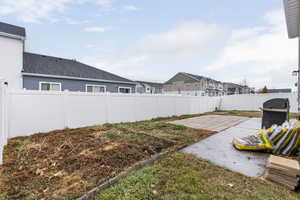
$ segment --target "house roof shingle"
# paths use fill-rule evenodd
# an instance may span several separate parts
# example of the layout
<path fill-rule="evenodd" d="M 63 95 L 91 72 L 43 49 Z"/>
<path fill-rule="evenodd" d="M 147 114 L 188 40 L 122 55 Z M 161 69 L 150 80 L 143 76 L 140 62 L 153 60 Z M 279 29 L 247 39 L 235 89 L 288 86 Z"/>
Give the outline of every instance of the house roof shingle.
<path fill-rule="evenodd" d="M 126 82 L 136 84 L 130 80 L 108 72 L 98 69 L 82 63 L 75 60 L 61 58 L 55 57 L 36 54 L 24 52 L 24 56 L 23 73 L 37 74 L 46 75 L 58 76 L 71 77 L 86 79 L 94 79 L 111 81 L 118 82 Z"/>
<path fill-rule="evenodd" d="M 163 83 L 152 82 L 140 81 L 136 81 L 136 82 L 144 85 L 145 84 L 150 85 L 152 87 L 159 88 L 163 88 Z"/>
<path fill-rule="evenodd" d="M 25 28 L 9 24 L 1 22 L 0 23 L 0 32 L 8 34 L 13 35 L 24 37 L 26 36 L 26 33 Z"/>
<path fill-rule="evenodd" d="M 216 80 L 215 80 L 211 78 L 203 76 L 193 74 L 182 72 L 181 73 L 194 78 L 195 79 L 197 79 L 199 81 L 203 79 L 212 80 L 212 81 L 221 82 Z"/>

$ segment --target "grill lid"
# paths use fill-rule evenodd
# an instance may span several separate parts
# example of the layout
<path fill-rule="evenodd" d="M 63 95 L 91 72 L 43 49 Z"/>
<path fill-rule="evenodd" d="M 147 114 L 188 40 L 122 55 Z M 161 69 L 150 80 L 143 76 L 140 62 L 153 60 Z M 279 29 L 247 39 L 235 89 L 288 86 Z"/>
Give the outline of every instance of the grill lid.
<path fill-rule="evenodd" d="M 289 99 L 285 98 L 274 98 L 276 99 L 272 99 L 267 101 L 263 104 L 263 108 L 270 109 L 289 109 Z"/>

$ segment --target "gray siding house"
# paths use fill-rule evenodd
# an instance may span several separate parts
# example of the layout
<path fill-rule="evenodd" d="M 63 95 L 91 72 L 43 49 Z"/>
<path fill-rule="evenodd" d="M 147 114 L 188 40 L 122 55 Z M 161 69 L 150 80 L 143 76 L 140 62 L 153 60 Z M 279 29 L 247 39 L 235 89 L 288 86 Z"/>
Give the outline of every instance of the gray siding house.
<path fill-rule="evenodd" d="M 187 73 L 183 72 L 179 72 L 181 73 L 178 73 L 165 83 L 163 88 L 164 92 L 164 93 L 177 94 L 181 94 L 195 96 L 219 96 L 224 95 L 223 84 L 222 82 L 206 77 Z"/>
<path fill-rule="evenodd" d="M 74 60 L 61 58 L 30 53 L 25 52 L 22 72 L 23 78 L 23 88 L 30 90 L 47 90 L 62 91 L 66 90 L 84 92 L 92 92 L 135 93 L 135 89 L 136 83 L 130 80 L 108 72 L 95 68 Z"/>
<path fill-rule="evenodd" d="M 254 93 L 251 88 L 250 88 L 247 86 L 245 86 L 233 83 L 227 82 L 225 82 L 224 85 L 224 89 L 226 93 L 226 95 L 244 94 L 247 94 Z"/>
<path fill-rule="evenodd" d="M 238 84 L 218 81 L 207 77 L 192 74 L 183 72 L 178 73 L 165 83 L 163 89 L 165 94 L 166 93 L 181 94 L 195 96 L 220 96 L 224 95 L 243 94 L 248 94 L 253 90 L 247 86 L 243 86 Z"/>
<path fill-rule="evenodd" d="M 10 88 L 19 89 L 53 91 L 65 91 L 63 90 L 86 92 L 94 92 L 131 93 L 135 93 L 136 83 L 130 80 L 74 60 L 25 52 L 25 46 L 26 32 L 25 28 L 12 25 L 0 22 L 0 59 L 1 63 L 0 72 L 0 78 L 5 80 L 5 82 Z"/>
<path fill-rule="evenodd" d="M 163 93 L 163 84 L 161 83 L 150 82 L 140 81 L 135 81 L 137 82 L 136 91 L 138 93 L 155 94 L 159 94 Z"/>

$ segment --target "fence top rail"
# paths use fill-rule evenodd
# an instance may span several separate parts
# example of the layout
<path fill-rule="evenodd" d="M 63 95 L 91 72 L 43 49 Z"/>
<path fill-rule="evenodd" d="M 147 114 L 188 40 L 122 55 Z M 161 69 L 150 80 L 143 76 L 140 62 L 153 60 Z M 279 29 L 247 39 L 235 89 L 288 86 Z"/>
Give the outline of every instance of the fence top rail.
<path fill-rule="evenodd" d="M 49 91 L 31 90 L 12 90 L 8 91 L 9 94 L 20 95 L 63 95 L 82 96 L 120 96 L 129 97 L 170 97 L 189 98 L 195 98 L 193 99 L 202 98 L 217 98 L 219 97 L 199 96 L 182 95 L 178 94 L 148 94 L 142 93 L 144 94 L 136 93 L 132 93 L 128 94 L 122 93 L 111 93 L 107 92 L 103 93 L 80 92 L 72 91 Z"/>
<path fill-rule="evenodd" d="M 220 98 L 220 96 L 212 96 L 214 97 L 206 96 L 195 96 L 179 94 L 169 94 L 165 93 L 161 94 L 148 94 L 142 93 L 144 94 L 136 93 L 125 94 L 123 93 L 112 93 L 108 92 L 102 93 L 82 92 L 68 91 L 50 91 L 30 90 L 10 90 L 9 89 L 8 94 L 19 95 L 46 95 L 44 96 L 51 95 L 58 96 L 62 95 L 77 96 L 102 96 L 131 97 L 173 97 L 195 99 L 214 98 Z"/>

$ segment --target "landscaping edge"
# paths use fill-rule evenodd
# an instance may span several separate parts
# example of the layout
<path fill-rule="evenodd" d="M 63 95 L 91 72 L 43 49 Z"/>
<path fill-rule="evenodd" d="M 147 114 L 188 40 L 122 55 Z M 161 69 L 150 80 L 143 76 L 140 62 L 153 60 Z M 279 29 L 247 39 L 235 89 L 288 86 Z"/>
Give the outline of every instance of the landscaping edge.
<path fill-rule="evenodd" d="M 96 196 L 96 195 L 100 193 L 100 191 L 116 183 L 121 179 L 125 177 L 130 173 L 148 164 L 150 164 L 157 160 L 161 159 L 172 153 L 176 152 L 188 146 L 188 144 L 185 144 L 180 146 L 155 155 L 150 158 L 151 159 L 141 161 L 128 168 L 124 171 L 120 173 L 120 174 L 109 180 L 104 182 L 100 185 L 91 190 L 84 195 L 76 199 L 77 200 L 89 200 Z"/>

